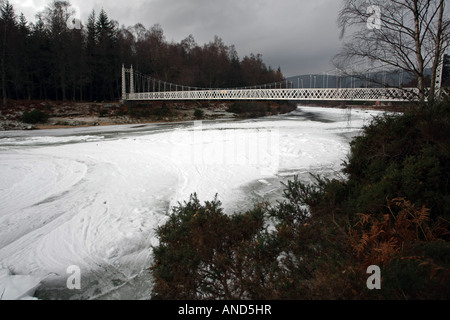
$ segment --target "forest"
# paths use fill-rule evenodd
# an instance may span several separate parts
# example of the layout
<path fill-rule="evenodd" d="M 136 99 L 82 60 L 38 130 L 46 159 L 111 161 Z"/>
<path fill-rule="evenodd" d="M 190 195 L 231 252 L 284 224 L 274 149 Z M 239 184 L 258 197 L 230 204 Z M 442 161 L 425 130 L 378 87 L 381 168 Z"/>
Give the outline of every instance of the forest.
<path fill-rule="evenodd" d="M 86 23 L 73 24 L 75 13 L 69 1 L 53 1 L 41 12 L 37 13 L 35 22 L 29 22 L 23 14 L 17 14 L 12 4 L 6 1 L 1 5 L 0 20 L 0 74 L 2 105 L 6 106 L 8 99 L 21 100 L 36 100 L 111 101 L 121 99 L 121 64 L 128 66 L 133 65 L 134 69 L 158 79 L 187 86 L 220 88 L 225 87 L 247 86 L 280 81 L 284 79 L 280 69 L 274 70 L 263 62 L 262 55 L 252 53 L 241 60 L 234 45 L 226 45 L 218 35 L 213 40 L 203 45 L 197 44 L 193 35 L 189 35 L 179 43 L 166 41 L 161 25 L 155 24 L 148 29 L 141 23 L 126 27 L 111 19 L 103 9 L 98 13 L 92 11 Z"/>

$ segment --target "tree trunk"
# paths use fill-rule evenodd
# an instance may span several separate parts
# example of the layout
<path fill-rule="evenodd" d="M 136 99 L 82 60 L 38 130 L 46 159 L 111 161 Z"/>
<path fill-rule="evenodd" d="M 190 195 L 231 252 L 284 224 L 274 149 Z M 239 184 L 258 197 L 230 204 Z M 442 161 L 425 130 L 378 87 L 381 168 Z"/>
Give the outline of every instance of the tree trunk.
<path fill-rule="evenodd" d="M 444 0 L 441 0 L 440 3 L 439 15 L 437 31 L 436 39 L 434 56 L 434 60 L 432 68 L 432 75 L 430 91 L 429 96 L 429 102 L 434 103 L 436 91 L 436 83 L 438 75 L 437 72 L 438 67 L 441 61 L 442 52 L 443 46 L 443 22 L 444 4 Z"/>
<path fill-rule="evenodd" d="M 65 68 L 64 64 L 62 64 L 61 83 L 62 96 L 62 100 L 64 101 L 68 100 L 66 98 L 66 81 Z"/>
<path fill-rule="evenodd" d="M 2 82 L 2 87 L 3 103 L 3 107 L 7 108 L 7 98 L 6 79 L 6 65 L 5 61 L 6 55 L 7 33 L 7 26 L 5 21 L 4 26 L 4 31 L 3 48 L 1 62 Z"/>
<path fill-rule="evenodd" d="M 3 107 L 7 108 L 7 98 L 6 81 L 6 76 L 5 63 L 4 58 L 1 59 L 2 77 L 2 89 L 3 103 Z"/>
<path fill-rule="evenodd" d="M 415 31 L 414 35 L 416 55 L 417 61 L 417 74 L 418 80 L 419 98 L 421 102 L 424 102 L 425 98 L 424 70 L 424 60 L 422 54 L 422 46 L 420 40 L 421 31 L 420 26 L 420 15 L 418 5 L 418 0 L 414 0 L 413 4 L 415 9 L 413 10 L 414 16 Z"/>

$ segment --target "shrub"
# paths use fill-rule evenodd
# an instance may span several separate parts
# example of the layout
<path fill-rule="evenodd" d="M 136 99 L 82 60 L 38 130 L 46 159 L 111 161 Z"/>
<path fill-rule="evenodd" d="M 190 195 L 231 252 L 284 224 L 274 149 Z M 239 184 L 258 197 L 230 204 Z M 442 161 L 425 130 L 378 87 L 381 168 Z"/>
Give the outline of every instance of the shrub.
<path fill-rule="evenodd" d="M 241 102 L 237 101 L 238 102 L 235 102 L 231 105 L 228 108 L 228 112 L 239 114 L 245 112 L 246 103 L 245 102 Z"/>
<path fill-rule="evenodd" d="M 229 106 L 228 111 L 239 115 L 242 117 L 249 118 L 253 118 L 257 117 L 264 116 L 267 114 L 267 107 L 264 103 L 260 102 L 240 101 L 238 101 Z"/>
<path fill-rule="evenodd" d="M 200 109 L 195 109 L 194 113 L 194 117 L 197 119 L 202 119 L 204 116 L 204 111 Z"/>
<path fill-rule="evenodd" d="M 344 170 L 349 176 L 348 183 L 351 190 L 351 194 L 348 199 L 348 207 L 353 209 L 353 213 L 360 212 L 375 213 L 385 206 L 386 197 L 405 197 L 418 206 L 426 205 L 431 211 L 431 215 L 433 219 L 440 216 L 450 220 L 450 201 L 448 192 L 450 186 L 450 137 L 444 132 L 450 132 L 450 111 L 448 103 L 426 109 L 411 110 L 402 115 L 377 117 L 370 125 L 365 127 L 361 136 L 351 142 L 351 152 Z"/>
<path fill-rule="evenodd" d="M 30 124 L 43 123 L 47 122 L 48 118 L 48 115 L 42 111 L 38 110 L 39 109 L 35 109 L 30 112 L 26 111 L 25 111 L 22 116 L 22 122 Z"/>
<path fill-rule="evenodd" d="M 449 257 L 450 251 L 450 243 L 441 239 L 448 230 L 448 224 L 439 226 L 430 222 L 430 210 L 425 207 L 417 208 L 408 201 L 402 198 L 388 200 L 387 206 L 389 213 L 379 217 L 368 214 L 359 214 L 359 221 L 349 230 L 350 244 L 357 259 L 355 267 L 362 274 L 369 265 L 378 265 L 383 268 L 383 291 L 379 292 L 380 297 L 392 299 L 450 298 L 450 261 Z"/>
<path fill-rule="evenodd" d="M 153 299 L 242 299 L 247 294 L 246 285 L 245 266 L 241 260 L 248 244 L 252 242 L 263 226 L 262 211 L 257 210 L 244 214 L 229 216 L 224 214 L 217 198 L 202 205 L 195 194 L 192 194 L 189 201 L 174 208 L 168 222 L 156 231 L 161 243 L 154 249 L 155 262 L 152 269 L 155 280 Z"/>
<path fill-rule="evenodd" d="M 158 118 L 159 119 L 163 119 L 161 118 L 169 116 L 171 115 L 171 111 L 169 107 L 167 105 L 165 101 L 164 100 L 160 108 L 156 110 L 156 112 L 155 113 Z"/>

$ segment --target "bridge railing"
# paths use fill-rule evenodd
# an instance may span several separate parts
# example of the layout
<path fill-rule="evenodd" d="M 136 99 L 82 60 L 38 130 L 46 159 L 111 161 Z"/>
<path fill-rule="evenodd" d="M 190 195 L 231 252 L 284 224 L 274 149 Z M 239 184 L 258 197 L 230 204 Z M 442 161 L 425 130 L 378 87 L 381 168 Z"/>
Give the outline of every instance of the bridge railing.
<path fill-rule="evenodd" d="M 347 88 L 331 89 L 327 88 L 311 89 L 297 89 L 248 89 L 206 90 L 184 91 L 146 92 L 131 93 L 127 93 L 125 100 L 134 100 L 138 101 L 151 100 L 285 100 L 330 101 L 411 101 L 416 99 L 418 95 L 418 89 L 412 88 L 405 89 L 393 88 Z"/>

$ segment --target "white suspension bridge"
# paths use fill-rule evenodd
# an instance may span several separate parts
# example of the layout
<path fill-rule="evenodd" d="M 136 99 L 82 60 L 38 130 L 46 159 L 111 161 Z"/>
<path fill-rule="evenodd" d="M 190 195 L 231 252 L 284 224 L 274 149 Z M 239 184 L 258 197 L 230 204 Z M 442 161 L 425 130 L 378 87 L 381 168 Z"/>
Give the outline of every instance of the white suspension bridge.
<path fill-rule="evenodd" d="M 353 87 L 347 88 L 342 87 L 332 88 L 294 88 L 292 82 L 286 81 L 242 88 L 200 88 L 180 85 L 167 82 L 144 75 L 134 70 L 132 66 L 129 68 L 122 67 L 122 101 L 129 101 L 175 100 L 277 100 L 306 101 L 356 101 L 379 102 L 398 102 L 417 101 L 419 96 L 419 88 L 383 87 L 373 87 L 357 88 Z M 435 87 L 437 96 L 444 94 L 448 96 L 449 93 L 441 90 L 442 67 L 442 62 L 437 73 L 441 75 L 436 82 Z M 425 95 L 425 100 L 430 90 L 428 89 Z"/>

